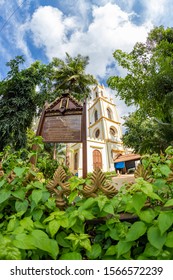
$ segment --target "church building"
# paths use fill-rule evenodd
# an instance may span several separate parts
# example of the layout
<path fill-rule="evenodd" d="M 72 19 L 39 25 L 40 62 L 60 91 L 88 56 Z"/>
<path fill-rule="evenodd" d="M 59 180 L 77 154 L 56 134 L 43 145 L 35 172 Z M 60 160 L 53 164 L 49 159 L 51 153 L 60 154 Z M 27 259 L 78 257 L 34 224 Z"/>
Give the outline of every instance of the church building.
<path fill-rule="evenodd" d="M 115 166 L 114 159 L 120 154 L 124 154 L 124 149 L 123 144 L 121 139 L 122 133 L 121 125 L 117 111 L 116 106 L 113 101 L 106 93 L 104 86 L 99 85 L 92 89 L 91 97 L 87 101 L 87 160 L 88 172 L 93 172 L 94 169 L 98 167 L 102 169 L 103 172 L 110 171 L 115 171 Z M 76 173 L 80 177 L 82 177 L 82 143 L 77 143 L 75 144 L 71 144 L 70 163 L 70 168 L 72 172 Z"/>

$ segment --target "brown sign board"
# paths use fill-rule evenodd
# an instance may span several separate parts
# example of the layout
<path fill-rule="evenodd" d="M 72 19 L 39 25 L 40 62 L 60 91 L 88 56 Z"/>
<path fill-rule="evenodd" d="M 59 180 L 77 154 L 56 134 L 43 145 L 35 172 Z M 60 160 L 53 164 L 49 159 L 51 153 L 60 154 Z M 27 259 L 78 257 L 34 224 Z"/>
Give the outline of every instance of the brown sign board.
<path fill-rule="evenodd" d="M 37 134 L 42 136 L 44 142 L 57 143 L 73 143 L 82 142 L 82 135 L 81 130 L 82 126 L 83 106 L 77 101 L 68 94 L 64 94 L 61 98 L 57 98 L 54 102 L 46 106 L 43 111 L 40 120 L 37 132 Z"/>

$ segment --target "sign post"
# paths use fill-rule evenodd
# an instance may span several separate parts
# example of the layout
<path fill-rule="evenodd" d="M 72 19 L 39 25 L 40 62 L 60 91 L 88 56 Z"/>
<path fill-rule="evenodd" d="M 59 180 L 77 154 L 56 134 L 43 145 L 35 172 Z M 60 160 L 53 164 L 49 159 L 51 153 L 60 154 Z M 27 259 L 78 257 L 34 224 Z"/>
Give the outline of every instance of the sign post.
<path fill-rule="evenodd" d="M 83 178 L 87 178 L 87 139 L 86 116 L 86 99 L 84 102 L 83 106 L 75 99 L 68 93 L 65 93 L 62 97 L 58 98 L 53 102 L 50 105 L 46 105 L 42 113 L 38 127 L 37 132 L 37 136 L 42 136 L 44 142 L 51 143 L 83 143 Z"/>

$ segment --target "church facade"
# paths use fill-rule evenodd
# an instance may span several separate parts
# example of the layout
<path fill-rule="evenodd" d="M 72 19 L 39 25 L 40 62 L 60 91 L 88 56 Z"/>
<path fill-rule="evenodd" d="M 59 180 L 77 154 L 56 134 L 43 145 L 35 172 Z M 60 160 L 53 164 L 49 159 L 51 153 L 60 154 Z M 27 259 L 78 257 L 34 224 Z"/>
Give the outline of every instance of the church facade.
<path fill-rule="evenodd" d="M 115 171 L 115 166 L 114 159 L 120 154 L 124 154 L 124 149 L 122 141 L 122 132 L 121 125 L 117 111 L 116 106 L 111 98 L 107 94 L 104 87 L 99 85 L 93 88 L 91 96 L 87 101 L 87 160 L 88 172 L 93 172 L 94 169 L 98 167 L 102 169 L 103 172 L 110 171 Z M 77 143 L 75 144 L 71 144 L 70 161 L 70 168 L 73 173 L 78 174 L 79 177 L 82 177 L 82 143 Z"/>

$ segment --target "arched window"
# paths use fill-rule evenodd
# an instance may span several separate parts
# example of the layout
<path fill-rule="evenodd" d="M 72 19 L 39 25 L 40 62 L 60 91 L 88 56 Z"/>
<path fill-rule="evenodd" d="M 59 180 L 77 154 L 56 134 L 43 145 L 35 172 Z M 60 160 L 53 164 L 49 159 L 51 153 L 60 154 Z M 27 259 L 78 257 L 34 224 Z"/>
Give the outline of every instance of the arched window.
<path fill-rule="evenodd" d="M 78 168 L 78 153 L 76 152 L 74 156 L 74 170 L 77 170 Z"/>
<path fill-rule="evenodd" d="M 107 108 L 107 115 L 109 119 L 112 119 L 112 110 L 109 108 Z"/>
<path fill-rule="evenodd" d="M 95 110 L 94 115 L 95 123 L 98 119 L 98 112 L 99 111 Z"/>
<path fill-rule="evenodd" d="M 98 96 L 98 92 L 95 93 L 96 99 Z"/>

